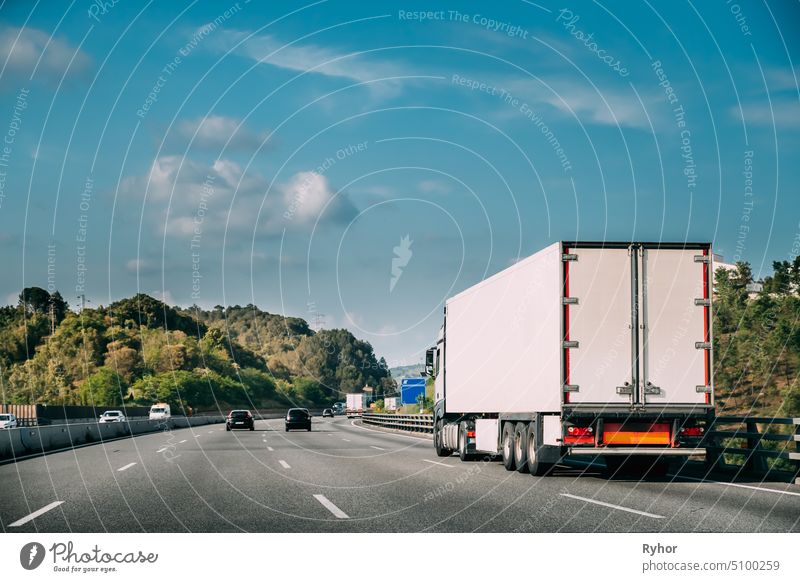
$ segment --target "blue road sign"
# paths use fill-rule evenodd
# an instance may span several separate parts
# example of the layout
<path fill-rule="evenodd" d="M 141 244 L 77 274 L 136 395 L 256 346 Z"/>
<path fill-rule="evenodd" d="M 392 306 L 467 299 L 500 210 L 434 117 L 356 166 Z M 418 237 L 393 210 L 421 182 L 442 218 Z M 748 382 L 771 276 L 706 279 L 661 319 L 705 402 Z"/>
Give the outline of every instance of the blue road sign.
<path fill-rule="evenodd" d="M 405 378 L 401 380 L 401 404 L 417 404 L 417 398 L 421 393 L 424 397 L 426 381 L 425 378 Z"/>

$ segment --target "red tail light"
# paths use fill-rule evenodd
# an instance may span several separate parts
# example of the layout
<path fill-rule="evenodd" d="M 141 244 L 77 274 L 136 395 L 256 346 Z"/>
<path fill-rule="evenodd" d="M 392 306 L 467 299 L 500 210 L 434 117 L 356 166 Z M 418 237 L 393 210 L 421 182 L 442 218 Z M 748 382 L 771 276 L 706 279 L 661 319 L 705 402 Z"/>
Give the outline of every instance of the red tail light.
<path fill-rule="evenodd" d="M 467 433 L 466 433 L 468 438 L 475 438 L 475 431 L 467 431 Z"/>
<path fill-rule="evenodd" d="M 704 427 L 685 427 L 681 428 L 680 432 L 682 436 L 691 437 L 699 437 L 703 435 L 704 431 Z"/>
<path fill-rule="evenodd" d="M 594 444 L 594 431 L 593 427 L 585 427 L 569 426 L 567 429 L 567 433 L 564 440 L 565 444 Z"/>

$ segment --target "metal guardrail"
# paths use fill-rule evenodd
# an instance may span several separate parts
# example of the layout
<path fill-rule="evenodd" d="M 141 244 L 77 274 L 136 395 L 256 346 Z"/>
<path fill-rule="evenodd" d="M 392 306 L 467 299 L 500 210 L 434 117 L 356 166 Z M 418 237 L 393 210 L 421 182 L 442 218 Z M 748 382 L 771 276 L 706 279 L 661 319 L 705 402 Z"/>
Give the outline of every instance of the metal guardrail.
<path fill-rule="evenodd" d="M 747 472 L 764 473 L 768 470 L 767 457 L 783 459 L 795 463 L 795 473 L 800 472 L 800 418 L 775 417 L 717 416 L 707 435 L 707 461 L 713 465 L 722 468 L 732 466 L 725 463 L 723 454 L 744 456 L 744 467 Z M 364 423 L 407 431 L 429 433 L 433 433 L 433 416 L 429 414 L 408 415 L 392 414 L 364 413 L 361 418 Z M 794 426 L 793 434 L 768 432 L 774 426 Z M 786 444 L 778 450 L 766 448 L 763 442 L 777 442 Z M 729 443 L 731 439 L 744 439 L 744 446 L 733 446 Z M 759 424 L 765 430 L 759 432 Z"/>
<path fill-rule="evenodd" d="M 429 414 L 403 415 L 398 414 L 362 413 L 362 422 L 368 424 L 412 432 L 433 433 L 433 416 Z"/>
<path fill-rule="evenodd" d="M 714 466 L 722 467 L 731 466 L 725 463 L 723 454 L 743 456 L 745 471 L 756 473 L 766 473 L 769 468 L 766 461 L 769 457 L 787 460 L 795 463 L 795 473 L 800 472 L 800 418 L 732 416 L 717 416 L 707 436 L 710 442 L 707 446 L 707 461 Z M 784 433 L 768 432 L 774 426 L 788 426 L 794 426 L 794 433 Z M 765 442 L 786 443 L 777 450 L 763 446 Z M 740 439 L 744 441 L 743 445 L 729 443 L 731 439 Z M 733 425 L 737 428 L 720 429 L 720 425 Z M 762 425 L 763 431 L 759 431 L 759 425 Z"/>

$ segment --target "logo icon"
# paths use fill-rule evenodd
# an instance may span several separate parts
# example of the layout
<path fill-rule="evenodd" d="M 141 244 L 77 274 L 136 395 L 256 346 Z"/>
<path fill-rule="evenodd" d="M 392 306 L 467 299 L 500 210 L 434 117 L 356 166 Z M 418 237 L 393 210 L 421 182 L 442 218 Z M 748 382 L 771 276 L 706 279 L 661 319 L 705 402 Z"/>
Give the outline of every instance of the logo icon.
<path fill-rule="evenodd" d="M 403 268 L 407 266 L 413 254 L 411 250 L 412 241 L 409 234 L 401 238 L 399 245 L 393 248 L 394 256 L 392 259 L 391 271 L 392 275 L 390 282 L 390 293 L 392 292 L 403 273 Z"/>
<path fill-rule="evenodd" d="M 37 542 L 30 542 L 23 546 L 20 552 L 20 562 L 23 568 L 27 570 L 33 570 L 40 566 L 45 557 L 45 549 L 43 545 Z"/>

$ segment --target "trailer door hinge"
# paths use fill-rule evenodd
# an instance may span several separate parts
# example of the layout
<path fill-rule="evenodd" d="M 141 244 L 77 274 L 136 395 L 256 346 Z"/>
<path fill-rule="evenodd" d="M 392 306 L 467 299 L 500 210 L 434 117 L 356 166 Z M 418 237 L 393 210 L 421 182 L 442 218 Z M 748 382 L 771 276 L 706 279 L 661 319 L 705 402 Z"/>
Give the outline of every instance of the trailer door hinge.
<path fill-rule="evenodd" d="M 563 344 L 563 348 L 578 348 L 579 346 L 579 342 L 577 341 L 564 341 Z"/>
<path fill-rule="evenodd" d="M 711 386 L 707 385 L 697 385 L 696 388 L 696 392 L 701 393 L 710 393 L 711 391 Z"/>
<path fill-rule="evenodd" d="M 711 256 L 709 255 L 695 255 L 693 258 L 694 262 L 701 263 L 710 263 L 711 261 Z"/>
<path fill-rule="evenodd" d="M 695 342 L 695 348 L 698 349 L 703 349 L 708 350 L 712 347 L 710 342 Z"/>
<path fill-rule="evenodd" d="M 706 298 L 695 298 L 694 301 L 694 305 L 697 306 L 702 306 L 706 307 L 710 306 L 711 302 L 710 299 Z"/>
<path fill-rule="evenodd" d="M 579 390 L 579 385 L 569 384 L 565 384 L 563 387 L 564 392 L 578 392 Z"/>
<path fill-rule="evenodd" d="M 566 262 L 573 261 L 578 261 L 578 255 L 573 253 L 565 253 L 567 254 L 562 254 L 562 261 Z"/>
<path fill-rule="evenodd" d="M 562 300 L 562 304 L 565 305 L 577 305 L 579 302 L 577 297 L 563 297 Z"/>

